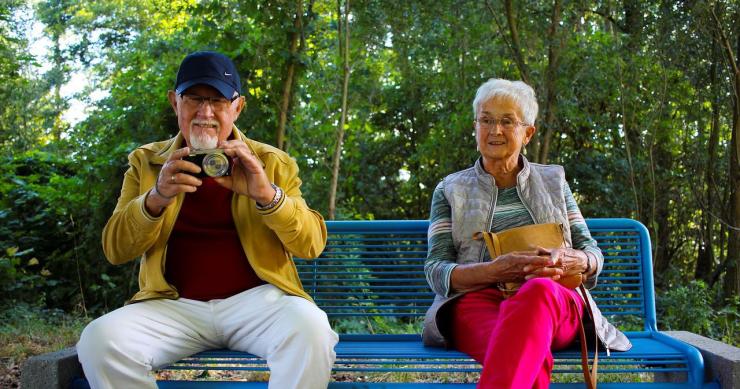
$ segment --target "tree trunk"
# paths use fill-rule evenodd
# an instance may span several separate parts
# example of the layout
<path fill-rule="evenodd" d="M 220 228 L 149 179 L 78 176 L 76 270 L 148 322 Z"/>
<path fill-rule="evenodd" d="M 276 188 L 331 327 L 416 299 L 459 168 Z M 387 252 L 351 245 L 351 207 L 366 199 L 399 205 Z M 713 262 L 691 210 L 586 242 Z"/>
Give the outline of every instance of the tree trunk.
<path fill-rule="evenodd" d="M 562 12 L 560 0 L 555 0 L 553 6 L 550 26 L 548 30 L 547 38 L 549 43 L 548 52 L 548 66 L 546 71 L 545 88 L 545 105 L 544 110 L 545 114 L 544 123 L 544 133 L 540 131 L 540 145 L 536 162 L 541 163 L 547 163 L 550 144 L 553 134 L 555 126 L 555 102 L 557 97 L 555 83 L 558 76 L 558 72 L 560 53 L 564 45 L 565 40 L 563 34 L 558 32 L 558 28 L 561 22 L 562 16 Z"/>
<path fill-rule="evenodd" d="M 731 212 L 727 258 L 726 260 L 728 265 L 723 286 L 724 296 L 728 297 L 737 296 L 740 291 L 740 254 L 740 165 L 738 146 L 739 148 L 740 126 L 740 105 L 737 101 L 740 100 L 740 75 L 736 71 L 735 76 L 735 92 L 736 100 L 733 116 L 733 130 L 731 142 L 732 152 L 730 165 L 730 185 L 732 189 L 730 200 Z"/>
<path fill-rule="evenodd" d="M 458 101 L 466 101 L 470 92 L 468 88 L 465 69 L 466 65 L 466 60 L 469 50 L 468 28 L 462 22 L 459 27 L 450 25 L 455 41 L 460 41 L 460 45 L 450 45 L 450 54 L 453 55 L 453 50 L 457 50 L 458 63 L 459 67 L 458 97 Z M 462 20 L 461 7 L 455 7 L 455 20 L 459 21 Z M 459 32 L 462 36 L 457 35 Z"/>
<path fill-rule="evenodd" d="M 670 204 L 672 200 L 676 200 L 674 194 L 673 183 L 664 175 L 657 177 L 655 172 L 671 172 L 673 156 L 668 149 L 671 143 L 672 129 L 661 124 L 657 124 L 653 141 L 650 147 L 651 175 L 651 181 L 653 189 L 653 194 L 650 217 L 650 224 L 656 237 L 655 246 L 655 264 L 656 274 L 662 275 L 668 269 L 673 258 L 673 250 L 671 244 L 672 229 L 670 220 L 671 213 Z M 658 277 L 657 282 L 663 282 L 662 277 Z"/>
<path fill-rule="evenodd" d="M 350 0 L 345 0 L 344 19 L 344 31 L 342 35 L 341 8 L 341 0 L 338 0 L 338 32 L 340 56 L 343 60 L 343 75 L 342 92 L 341 115 L 337 131 L 337 140 L 334 153 L 332 175 L 329 197 L 329 203 L 328 216 L 329 220 L 335 220 L 336 198 L 340 166 L 342 149 L 345 132 L 345 124 L 347 116 L 347 106 L 348 88 L 351 69 L 349 63 L 349 18 Z M 344 39 L 344 43 L 342 45 L 342 39 Z"/>
<path fill-rule="evenodd" d="M 297 0 L 297 5 L 296 14 L 294 19 L 293 30 L 289 35 L 289 56 L 287 60 L 287 65 L 285 78 L 283 83 L 283 87 L 280 108 L 278 127 L 276 131 L 276 144 L 279 149 L 284 149 L 286 130 L 286 126 L 288 118 L 288 113 L 293 95 L 293 86 L 295 77 L 298 52 L 298 46 L 303 27 L 303 22 L 302 18 L 303 12 L 303 0 Z"/>
<path fill-rule="evenodd" d="M 737 296 L 740 291 L 740 245 L 740 115 L 740 71 L 732 46 L 716 13 L 714 8 L 710 6 L 709 10 L 725 53 L 725 57 L 728 63 L 733 79 L 733 116 L 732 121 L 733 125 L 731 137 L 731 155 L 729 169 L 730 203 L 728 247 L 726 262 L 727 268 L 723 285 L 724 297 Z M 740 55 L 740 26 L 736 22 L 737 34 L 737 50 Z"/>
<path fill-rule="evenodd" d="M 522 54 L 522 50 L 516 22 L 516 16 L 514 13 L 512 0 L 505 0 L 504 3 L 507 22 L 511 36 L 513 55 L 519 69 L 523 81 L 528 84 L 531 85 L 528 68 Z"/>
<path fill-rule="evenodd" d="M 62 54 L 61 43 L 61 34 L 56 30 L 53 35 L 53 69 L 52 71 L 54 75 L 54 97 L 53 101 L 55 118 L 51 124 L 52 134 L 53 138 L 57 141 L 61 141 L 63 128 L 62 125 L 63 120 L 61 119 L 64 109 L 64 104 L 63 99 L 61 96 L 61 87 L 64 83 L 65 73 Z"/>
<path fill-rule="evenodd" d="M 654 262 L 655 264 L 655 273 L 659 275 L 665 274 L 669 267 L 673 258 L 673 251 L 670 244 L 671 238 L 671 228 L 669 224 L 670 214 L 668 194 L 664 194 L 660 201 L 656 205 L 654 233 L 656 237 Z M 663 285 L 663 277 L 658 276 L 655 280 L 658 285 Z"/>
<path fill-rule="evenodd" d="M 644 219 L 647 215 L 643 208 L 642 200 L 638 193 L 642 193 L 638 188 L 637 175 L 634 168 L 636 155 L 633 155 L 633 150 L 639 150 L 642 142 L 641 134 L 633 124 L 634 113 L 632 107 L 628 107 L 625 102 L 637 100 L 632 96 L 626 95 L 631 93 L 631 88 L 638 84 L 634 78 L 642 76 L 630 73 L 632 63 L 628 62 L 626 69 L 619 66 L 621 91 L 622 120 L 625 150 L 629 167 L 630 180 L 635 204 L 636 218 L 642 221 L 647 225 L 651 224 Z M 642 34 L 643 20 L 640 0 L 625 0 L 624 4 L 626 40 L 625 52 L 630 53 L 627 57 L 632 59 L 632 53 L 637 53 L 642 43 Z M 625 80 L 623 74 L 626 70 L 627 80 Z M 653 238 L 656 231 L 652 230 Z"/>
<path fill-rule="evenodd" d="M 511 52 L 520 74 L 521 80 L 531 86 L 529 70 L 526 62 L 522 53 L 523 51 L 520 40 L 516 20 L 517 20 L 512 0 L 504 0 L 504 11 L 510 40 L 505 37 L 507 36 L 498 20 L 498 12 L 495 11 L 489 1 L 486 1 L 486 5 L 491 15 L 498 27 L 501 35 L 507 44 Z M 533 163 L 538 161 L 540 145 L 539 136 L 535 136 L 529 144 L 528 149 L 532 156 Z"/>
<path fill-rule="evenodd" d="M 513 7 L 512 0 L 505 0 L 504 5 L 506 19 L 509 32 L 511 38 L 510 42 L 506 37 L 506 34 L 498 20 L 498 12 L 494 10 L 489 1 L 486 1 L 486 6 L 494 21 L 497 25 L 502 36 L 510 50 L 514 59 L 520 74 L 522 81 L 530 85 L 529 69 L 522 54 L 521 44 L 516 23 L 516 16 Z"/>
<path fill-rule="evenodd" d="M 705 169 L 705 191 L 702 209 L 702 216 L 700 229 L 701 235 L 695 271 L 695 279 L 701 279 L 712 285 L 713 281 L 712 269 L 715 261 L 714 252 L 714 225 L 715 221 L 712 213 L 715 208 L 715 174 L 720 125 L 719 120 L 720 114 L 719 89 L 717 73 L 717 64 L 721 59 L 721 54 L 717 50 L 716 40 L 713 40 L 712 51 L 713 60 L 711 62 L 709 77 L 713 97 L 712 102 L 712 116 L 707 151 L 707 165 Z"/>

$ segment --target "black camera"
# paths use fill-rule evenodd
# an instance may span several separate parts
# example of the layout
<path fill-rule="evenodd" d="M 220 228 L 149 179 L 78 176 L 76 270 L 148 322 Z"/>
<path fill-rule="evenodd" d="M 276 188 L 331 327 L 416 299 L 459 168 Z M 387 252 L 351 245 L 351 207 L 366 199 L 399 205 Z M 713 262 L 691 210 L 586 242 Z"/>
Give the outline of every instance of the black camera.
<path fill-rule="evenodd" d="M 182 159 L 196 164 L 201 167 L 201 172 L 193 175 L 200 178 L 207 177 L 214 177 L 229 176 L 231 169 L 231 159 L 220 149 L 204 149 L 202 150 L 197 150 L 182 158 Z"/>

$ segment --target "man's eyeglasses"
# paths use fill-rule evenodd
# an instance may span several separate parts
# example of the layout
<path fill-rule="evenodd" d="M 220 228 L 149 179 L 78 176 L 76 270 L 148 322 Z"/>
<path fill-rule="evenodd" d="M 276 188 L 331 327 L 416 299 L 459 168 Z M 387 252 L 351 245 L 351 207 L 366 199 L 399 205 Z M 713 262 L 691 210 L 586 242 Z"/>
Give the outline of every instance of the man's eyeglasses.
<path fill-rule="evenodd" d="M 490 130 L 499 125 L 505 130 L 512 130 L 519 125 L 528 126 L 528 124 L 523 122 L 517 121 L 513 119 L 508 117 L 504 117 L 500 119 L 497 119 L 485 117 L 482 117 L 475 120 L 483 130 Z"/>
<path fill-rule="evenodd" d="M 191 109 L 200 109 L 206 101 L 208 102 L 214 111 L 222 112 L 228 110 L 232 102 L 240 96 L 237 96 L 232 99 L 228 99 L 221 97 L 212 97 L 202 96 L 191 94 L 182 94 L 180 95 L 185 106 Z"/>

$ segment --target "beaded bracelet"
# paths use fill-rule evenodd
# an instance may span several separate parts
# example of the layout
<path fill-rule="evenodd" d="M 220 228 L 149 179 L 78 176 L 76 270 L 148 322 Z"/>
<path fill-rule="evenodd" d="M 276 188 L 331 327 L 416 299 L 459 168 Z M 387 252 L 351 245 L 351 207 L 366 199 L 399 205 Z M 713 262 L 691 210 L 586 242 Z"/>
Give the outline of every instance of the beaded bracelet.
<path fill-rule="evenodd" d="M 283 195 L 283 193 L 282 189 L 274 184 L 271 184 L 272 188 L 276 191 L 275 195 L 270 203 L 264 206 L 262 206 L 258 203 L 256 203 L 256 208 L 263 211 L 266 210 L 273 208 L 278 204 L 281 199 Z"/>

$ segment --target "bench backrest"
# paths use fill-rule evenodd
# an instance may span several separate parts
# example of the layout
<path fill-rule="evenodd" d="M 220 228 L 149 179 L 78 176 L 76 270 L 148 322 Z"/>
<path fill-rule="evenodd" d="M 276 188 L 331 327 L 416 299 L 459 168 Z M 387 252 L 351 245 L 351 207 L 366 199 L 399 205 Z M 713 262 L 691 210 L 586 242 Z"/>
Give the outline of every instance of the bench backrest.
<path fill-rule="evenodd" d="M 414 327 L 410 332 L 417 332 L 423 315 L 434 297 L 426 281 L 424 267 L 427 251 L 427 220 L 376 220 L 372 221 L 327 221 L 329 235 L 326 249 L 318 259 L 311 260 L 295 259 L 305 289 L 333 321 L 345 318 L 375 321 L 373 328 L 382 327 L 384 323 L 396 323 L 392 327 L 397 329 L 399 324 Z M 604 254 L 606 261 L 597 286 L 591 292 L 601 310 L 610 320 L 632 330 L 655 329 L 655 310 L 650 239 L 646 228 L 639 222 L 629 219 L 586 219 L 589 229 Z M 356 326 L 358 332 L 367 332 L 367 326 Z M 354 332 L 345 328 L 345 332 Z"/>

